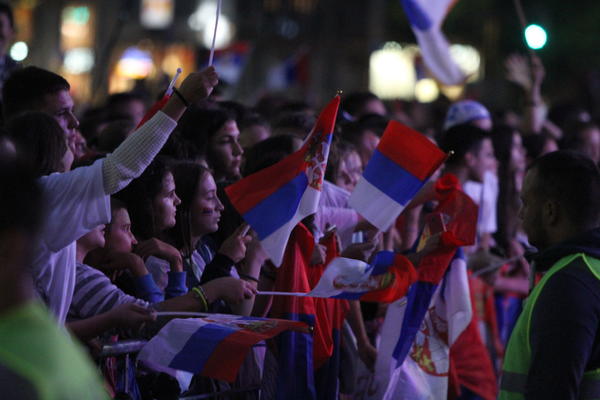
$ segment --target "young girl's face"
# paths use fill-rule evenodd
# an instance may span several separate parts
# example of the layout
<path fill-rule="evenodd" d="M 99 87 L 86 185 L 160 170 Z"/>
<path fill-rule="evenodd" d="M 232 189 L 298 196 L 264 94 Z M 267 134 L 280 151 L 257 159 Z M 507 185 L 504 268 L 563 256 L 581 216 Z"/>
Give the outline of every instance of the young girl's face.
<path fill-rule="evenodd" d="M 343 188 L 352 193 L 362 174 L 362 163 L 358 153 L 354 151 L 350 151 L 340 162 L 338 172 L 334 183 L 338 186 Z"/>
<path fill-rule="evenodd" d="M 133 250 L 133 245 L 137 244 L 135 237 L 131 231 L 131 223 L 128 211 L 124 208 L 119 208 L 121 209 L 114 210 L 112 214 L 112 220 L 106 232 L 106 241 L 105 248 L 112 251 L 129 253 Z"/>
<path fill-rule="evenodd" d="M 217 175 L 217 179 L 234 179 L 240 176 L 240 172 L 241 158 L 243 150 L 239 142 L 239 137 L 240 133 L 235 120 L 229 120 L 215 134 L 212 138 L 210 147 L 214 164 L 215 171 L 220 171 Z"/>
<path fill-rule="evenodd" d="M 192 233 L 195 236 L 200 236 L 217 231 L 221 213 L 224 208 L 217 195 L 217 188 L 214 180 L 211 174 L 207 172 L 201 176 L 196 189 L 191 207 Z"/>
<path fill-rule="evenodd" d="M 168 172 L 163 178 L 161 191 L 153 198 L 153 206 L 156 224 L 156 228 L 159 232 L 175 226 L 176 221 L 175 217 L 176 213 L 176 208 L 181 202 L 181 201 L 175 192 L 175 182 L 172 173 Z"/>

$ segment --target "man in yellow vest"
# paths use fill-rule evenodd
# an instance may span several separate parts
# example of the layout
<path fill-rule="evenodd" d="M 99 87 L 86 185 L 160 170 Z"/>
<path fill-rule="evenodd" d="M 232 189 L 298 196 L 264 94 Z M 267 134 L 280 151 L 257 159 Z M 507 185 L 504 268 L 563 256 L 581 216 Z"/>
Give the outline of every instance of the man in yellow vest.
<path fill-rule="evenodd" d="M 103 388 L 100 375 L 82 349 L 62 331 L 42 302 L 34 298 L 33 282 L 28 266 L 32 246 L 42 219 L 42 193 L 32 174 L 28 174 L 13 161 L 6 161 L 10 156 L 0 148 L 0 397 L 4 400 L 37 400 L 93 400 L 108 399 L 107 393 Z"/>
<path fill-rule="evenodd" d="M 534 260 L 534 271 L 545 274 L 531 292 L 510 338 L 505 357 L 500 386 L 500 399 L 600 399 L 600 227 L 600 173 L 596 165 L 584 155 L 568 151 L 558 151 L 544 156 L 535 161 L 526 175 L 522 191 L 522 204 L 520 215 L 529 240 L 540 251 Z"/>

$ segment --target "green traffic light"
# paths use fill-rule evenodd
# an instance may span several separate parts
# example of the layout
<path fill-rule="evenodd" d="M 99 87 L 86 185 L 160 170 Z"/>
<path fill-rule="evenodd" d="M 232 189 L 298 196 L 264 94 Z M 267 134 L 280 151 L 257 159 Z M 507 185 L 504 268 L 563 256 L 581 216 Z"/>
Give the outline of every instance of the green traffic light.
<path fill-rule="evenodd" d="M 543 27 L 536 24 L 531 24 L 527 26 L 524 32 L 526 42 L 528 46 L 532 49 L 536 50 L 540 49 L 544 47 L 547 41 L 547 34 Z"/>

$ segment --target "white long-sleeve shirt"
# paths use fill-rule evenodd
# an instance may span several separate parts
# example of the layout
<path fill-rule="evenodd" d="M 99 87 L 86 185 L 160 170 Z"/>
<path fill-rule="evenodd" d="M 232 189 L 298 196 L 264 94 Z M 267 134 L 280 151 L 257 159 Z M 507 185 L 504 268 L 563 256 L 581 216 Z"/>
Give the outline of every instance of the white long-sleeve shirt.
<path fill-rule="evenodd" d="M 141 175 L 164 144 L 177 123 L 165 114 L 159 111 L 154 117 L 127 138 L 113 153 L 89 166 L 80 168 L 64 173 L 55 173 L 39 178 L 43 191 L 46 216 L 39 238 L 33 249 L 32 271 L 37 291 L 61 324 L 64 323 L 71 303 L 75 284 L 76 258 L 75 241 L 99 225 L 110 222 L 110 195 L 122 189 L 133 179 Z"/>

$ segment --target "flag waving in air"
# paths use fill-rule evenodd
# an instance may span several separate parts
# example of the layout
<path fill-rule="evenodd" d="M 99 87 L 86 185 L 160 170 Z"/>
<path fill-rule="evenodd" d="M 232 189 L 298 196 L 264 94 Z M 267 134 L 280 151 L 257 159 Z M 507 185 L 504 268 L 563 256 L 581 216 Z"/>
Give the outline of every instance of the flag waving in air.
<path fill-rule="evenodd" d="M 425 136 L 395 121 L 390 121 L 373 155 L 369 161 L 362 176 L 348 201 L 349 205 L 357 211 L 372 224 L 382 231 L 387 231 L 405 207 L 445 159 L 446 155 Z"/>
<path fill-rule="evenodd" d="M 229 186 L 225 190 L 232 204 L 257 234 L 265 251 L 276 266 L 281 265 L 285 248 L 292 230 L 300 220 L 317 211 L 334 127 L 340 100 L 338 95 L 323 110 L 316 124 L 300 149 L 272 166 L 259 171 Z"/>
<path fill-rule="evenodd" d="M 463 83 L 466 78 L 463 73 L 450 56 L 449 45 L 441 30 L 442 23 L 448 12 L 457 0 L 400 0 L 403 8 L 408 17 L 412 29 L 417 39 L 425 63 L 435 78 L 446 85 L 455 85 Z"/>

